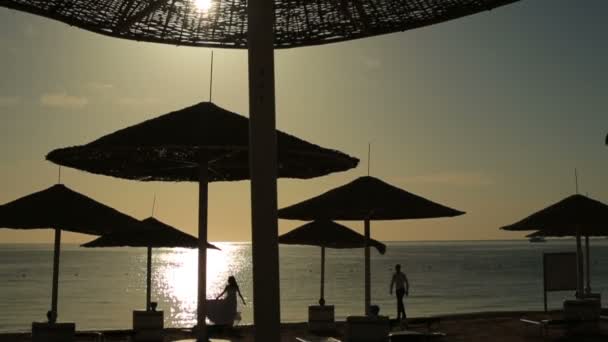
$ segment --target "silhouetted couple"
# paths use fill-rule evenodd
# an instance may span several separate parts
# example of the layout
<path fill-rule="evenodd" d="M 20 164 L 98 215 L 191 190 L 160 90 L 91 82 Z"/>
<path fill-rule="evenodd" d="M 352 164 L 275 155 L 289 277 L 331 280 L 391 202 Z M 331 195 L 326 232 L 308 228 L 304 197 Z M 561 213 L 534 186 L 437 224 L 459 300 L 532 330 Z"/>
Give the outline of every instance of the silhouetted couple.
<path fill-rule="evenodd" d="M 409 282 L 407 277 L 405 273 L 401 272 L 401 265 L 397 264 L 395 267 L 395 272 L 392 277 L 389 293 L 392 295 L 393 289 L 394 286 L 397 300 L 397 320 L 406 320 L 406 315 L 405 308 L 403 300 L 405 296 L 409 296 Z"/>

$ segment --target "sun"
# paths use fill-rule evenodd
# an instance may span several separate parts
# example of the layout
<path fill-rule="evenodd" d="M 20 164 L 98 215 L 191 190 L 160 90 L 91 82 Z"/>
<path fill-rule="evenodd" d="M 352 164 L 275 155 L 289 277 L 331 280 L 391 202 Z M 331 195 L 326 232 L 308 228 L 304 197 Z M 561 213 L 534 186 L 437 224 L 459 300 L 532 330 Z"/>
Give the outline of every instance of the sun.
<path fill-rule="evenodd" d="M 194 0 L 196 8 L 200 11 L 204 11 L 202 12 L 209 10 L 211 6 L 211 0 Z"/>

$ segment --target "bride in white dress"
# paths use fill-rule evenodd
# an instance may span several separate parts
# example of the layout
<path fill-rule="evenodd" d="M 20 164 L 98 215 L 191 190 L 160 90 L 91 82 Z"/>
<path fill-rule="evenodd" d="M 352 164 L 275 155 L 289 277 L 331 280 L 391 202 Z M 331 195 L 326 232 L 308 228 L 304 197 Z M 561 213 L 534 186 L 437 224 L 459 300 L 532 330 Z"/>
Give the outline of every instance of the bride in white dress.
<path fill-rule="evenodd" d="M 232 326 L 237 316 L 237 293 L 244 305 L 247 305 L 241 293 L 238 285 L 233 275 L 228 278 L 228 283 L 222 292 L 217 296 L 215 300 L 207 300 L 207 315 L 208 319 L 217 325 L 225 325 Z M 220 299 L 224 294 L 224 298 Z"/>

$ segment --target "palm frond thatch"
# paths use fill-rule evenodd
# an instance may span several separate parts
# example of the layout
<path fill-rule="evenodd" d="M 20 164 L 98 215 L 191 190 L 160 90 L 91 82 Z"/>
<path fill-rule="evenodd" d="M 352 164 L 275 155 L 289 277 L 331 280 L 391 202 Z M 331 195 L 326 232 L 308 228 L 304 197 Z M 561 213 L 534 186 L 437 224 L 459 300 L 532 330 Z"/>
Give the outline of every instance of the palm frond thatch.
<path fill-rule="evenodd" d="M 608 235 L 608 205 L 601 202 L 579 194 L 575 194 L 568 197 L 525 218 L 513 224 L 500 228 L 506 230 L 518 231 L 537 230 L 542 231 L 543 236 L 573 236 L 577 234 L 577 230 L 582 236 L 604 236 Z"/>
<path fill-rule="evenodd" d="M 0 6 L 14 9 L 46 17 L 101 34 L 120 38 L 177 45 L 234 48 L 247 48 L 247 0 L 234 0 L 228 1 L 212 0 L 208 9 L 202 8 L 206 0 L 6 0 L 0 0 Z M 330 43 L 403 31 L 430 25 L 489 10 L 518 1 L 516 0 L 358 0 L 325 0 L 311 1 L 289 0 L 275 0 L 274 44 L 277 49 Z"/>
<path fill-rule="evenodd" d="M 315 197 L 279 210 L 278 214 L 281 219 L 312 220 L 321 219 L 336 220 L 392 220 L 446 217 L 458 216 L 465 213 L 431 201 L 391 185 L 373 177 L 365 176 Z"/>
<path fill-rule="evenodd" d="M 322 247 L 339 249 L 362 248 L 366 246 L 366 240 L 364 236 L 347 227 L 332 221 L 326 220 L 317 220 L 294 229 L 278 237 L 278 242 L 282 244 L 305 245 L 309 245 Z M 386 253 L 386 245 L 374 239 L 370 239 L 370 245 L 377 249 L 382 254 Z"/>
<path fill-rule="evenodd" d="M 203 153 L 208 163 L 209 181 L 232 181 L 249 179 L 249 119 L 219 107 L 212 103 L 203 102 L 120 130 L 102 137 L 88 144 L 54 150 L 47 155 L 47 159 L 57 164 L 82 170 L 93 173 L 128 179 L 144 181 L 188 181 L 197 182 L 199 178 L 199 164 Z M 285 178 L 299 178 L 306 179 L 346 170 L 357 166 L 359 160 L 341 152 L 321 147 L 282 132 L 277 132 L 278 166 L 278 176 Z"/>
<path fill-rule="evenodd" d="M 68 188 L 64 185 L 58 184 L 44 190 L 30 194 L 0 206 L 0 228 L 25 229 L 41 229 L 48 228 L 95 235 L 99 235 L 139 228 L 140 221 Z"/>

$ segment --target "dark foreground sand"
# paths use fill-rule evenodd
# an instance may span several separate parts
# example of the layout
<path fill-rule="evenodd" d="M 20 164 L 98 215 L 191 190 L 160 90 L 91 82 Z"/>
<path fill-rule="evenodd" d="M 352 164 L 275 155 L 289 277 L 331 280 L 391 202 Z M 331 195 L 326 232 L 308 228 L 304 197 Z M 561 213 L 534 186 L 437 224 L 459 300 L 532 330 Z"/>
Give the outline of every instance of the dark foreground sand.
<path fill-rule="evenodd" d="M 443 332 L 448 335 L 440 341 L 491 342 L 532 341 L 608 341 L 608 322 L 602 323 L 600 331 L 590 335 L 580 335 L 572 336 L 565 333 L 562 329 L 556 328 L 550 329 L 548 336 L 543 338 L 538 327 L 525 324 L 519 321 L 523 317 L 538 320 L 548 318 L 547 314 L 538 312 L 502 312 L 500 313 L 478 313 L 446 316 L 442 316 L 439 325 L 433 325 L 434 330 Z M 218 330 L 212 330 L 212 337 L 226 339 L 231 341 L 246 342 L 253 341 L 253 326 L 240 326 L 232 329 Z M 282 341 L 296 342 L 296 337 L 303 337 L 318 341 L 323 341 L 308 332 L 306 323 L 288 323 L 282 325 Z M 103 331 L 106 341 L 110 342 L 121 341 L 129 341 L 129 331 Z M 165 341 L 171 341 L 191 337 L 190 332 L 184 329 L 167 329 Z M 0 334 L 0 342 L 23 342 L 31 340 L 29 334 L 25 333 L 18 334 Z M 78 341 L 94 341 L 90 334 L 84 332 L 78 336 Z M 333 336 L 338 339 L 342 339 L 343 323 L 338 323 L 338 330 Z M 411 330 L 426 331 L 427 327 L 423 325 L 410 326 Z M 553 313 L 552 316 L 557 317 L 558 313 Z M 399 326 L 395 326 L 393 330 L 398 330 Z"/>

